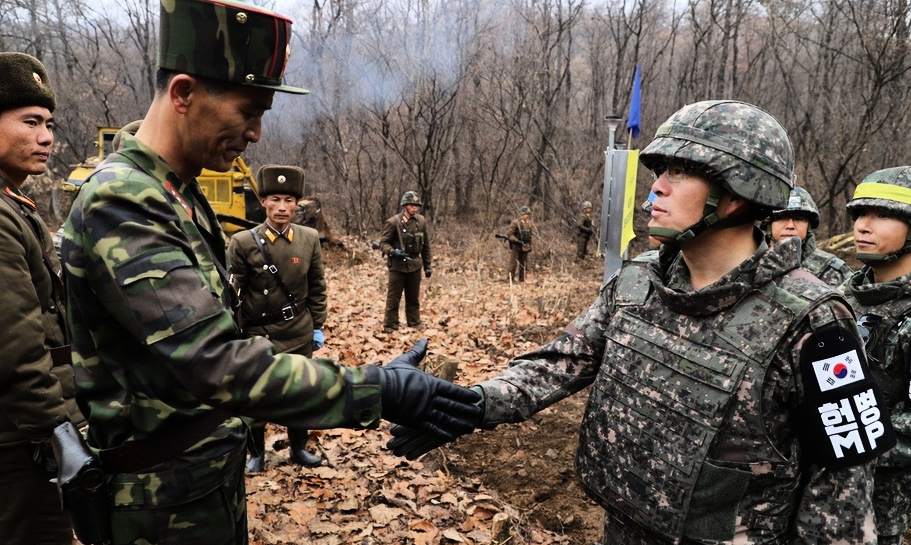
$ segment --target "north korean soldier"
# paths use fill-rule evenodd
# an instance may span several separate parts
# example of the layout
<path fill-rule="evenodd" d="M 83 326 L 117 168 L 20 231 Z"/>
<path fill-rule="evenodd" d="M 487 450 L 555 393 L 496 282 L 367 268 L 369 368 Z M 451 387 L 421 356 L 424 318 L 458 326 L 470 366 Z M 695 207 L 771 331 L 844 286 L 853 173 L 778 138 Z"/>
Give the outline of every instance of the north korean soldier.
<path fill-rule="evenodd" d="M 319 237 L 315 229 L 291 223 L 298 201 L 303 196 L 304 174 L 300 167 L 269 165 L 261 168 L 257 175 L 260 199 L 267 218 L 261 226 L 233 235 L 228 250 L 229 274 L 240 304 L 237 314 L 241 326 L 247 335 L 261 335 L 272 341 L 275 351 L 299 354 L 309 357 L 326 342 L 322 327 L 326 319 L 326 285 L 321 258 Z M 321 459 L 306 449 L 308 429 L 292 427 L 288 429 L 291 462 L 313 468 L 321 464 Z M 265 423 L 252 425 L 252 455 L 247 459 L 246 473 L 260 473 L 264 468 Z"/>
<path fill-rule="evenodd" d="M 532 249 L 532 242 L 534 225 L 531 220 L 531 209 L 527 206 L 522 206 L 519 210 L 519 217 L 514 219 L 510 224 L 506 234 L 510 250 L 510 257 L 508 278 L 512 281 L 524 282 L 526 276 L 528 256 Z"/>
<path fill-rule="evenodd" d="M 583 201 L 581 211 L 576 219 L 576 261 L 583 261 L 587 256 L 589 242 L 594 232 L 594 227 L 592 219 L 592 212 L 593 208 L 590 201 Z"/>
<path fill-rule="evenodd" d="M 813 230 L 818 227 L 820 219 L 818 208 L 808 191 L 801 187 L 795 187 L 790 194 L 786 207 L 773 212 L 767 221 L 767 231 L 773 242 L 778 242 L 786 238 L 795 237 L 802 240 L 802 266 L 830 286 L 839 287 L 853 272 L 846 262 L 836 256 L 817 248 Z"/>
<path fill-rule="evenodd" d="M 380 241 L 380 249 L 387 258 L 388 277 L 387 294 L 384 317 L 384 331 L 393 331 L 399 328 L 399 305 L 404 291 L 406 320 L 409 327 L 417 327 L 421 326 L 420 307 L 420 298 L 421 272 L 422 266 L 426 279 L 432 276 L 430 237 L 425 217 L 418 213 L 423 205 L 419 196 L 413 191 L 406 191 L 399 202 L 403 210 L 385 221 Z"/>
<path fill-rule="evenodd" d="M 0 315 L 0 419 L 0 479 L 4 500 L 0 515 L 0 540 L 5 544 L 69 544 L 73 538 L 70 523 L 61 509 L 56 489 L 50 482 L 49 468 L 55 464 L 48 442 L 54 427 L 68 419 L 78 426 L 83 421 L 75 403 L 72 370 L 64 320 L 63 287 L 60 277 L 60 265 L 47 228 L 37 212 L 37 205 L 20 190 L 28 176 L 45 173 L 53 142 L 55 98 L 44 67 L 38 59 L 22 53 L 2 52 L 0 56 L 0 180 L 0 283 L 3 287 L 3 311 Z"/>
<path fill-rule="evenodd" d="M 77 397 L 90 424 L 88 440 L 106 472 L 108 522 L 94 527 L 108 527 L 111 544 L 186 543 L 247 544 L 244 458 L 247 430 L 240 416 L 295 428 L 372 427 L 382 418 L 451 435 L 465 429 L 464 420 L 477 412 L 478 394 L 422 373 L 413 366 L 426 354 L 426 340 L 385 366 L 344 367 L 330 360 L 277 351 L 272 341 L 262 336 L 245 336 L 236 324 L 221 229 L 195 178 L 203 168 L 224 172 L 248 145 L 260 140 L 262 115 L 271 108 L 274 92 L 305 93 L 282 82 L 291 35 L 291 19 L 255 6 L 220 0 L 169 0 L 161 2 L 157 91 L 136 136 L 123 134 L 121 147 L 100 164 L 79 192 L 66 223 L 62 250 L 67 278 L 68 323 L 72 329 Z"/>
<path fill-rule="evenodd" d="M 565 397 L 593 384 L 581 428 L 575 467 L 586 490 L 605 510 L 603 543 L 643 544 L 774 543 L 875 544 L 876 540 L 871 501 L 871 459 L 895 444 L 886 406 L 873 382 L 849 305 L 839 294 L 800 267 L 800 242 L 794 239 L 769 247 L 753 222 L 786 205 L 793 178 L 793 150 L 784 128 L 769 114 L 750 104 L 726 100 L 685 105 L 658 128 L 655 139 L 641 152 L 642 163 L 656 174 L 649 233 L 664 242 L 657 259 L 630 260 L 606 283 L 596 301 L 551 343 L 511 361 L 506 371 L 476 387 L 485 394 L 482 427 L 522 420 Z M 428 434 L 395 429 L 394 451 L 414 457 L 441 443 Z"/>
<path fill-rule="evenodd" d="M 866 351 L 873 377 L 881 389 L 892 414 L 892 421 L 899 445 L 876 461 L 873 501 L 880 544 L 899 545 L 908 528 L 908 515 L 911 510 L 911 475 L 908 470 L 911 460 L 911 423 L 909 363 L 911 359 L 911 227 L 911 165 L 872 172 L 858 185 L 847 207 L 854 220 L 854 235 L 857 257 L 866 266 L 849 278 L 844 287 L 845 293 L 859 315 L 858 324 L 866 343 Z"/>

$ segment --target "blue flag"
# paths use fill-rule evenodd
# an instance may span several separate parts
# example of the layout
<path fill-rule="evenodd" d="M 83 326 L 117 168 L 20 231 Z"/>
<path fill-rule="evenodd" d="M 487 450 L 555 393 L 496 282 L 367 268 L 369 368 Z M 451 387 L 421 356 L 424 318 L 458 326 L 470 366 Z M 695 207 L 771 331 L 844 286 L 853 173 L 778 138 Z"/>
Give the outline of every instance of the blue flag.
<path fill-rule="evenodd" d="M 641 75 L 639 65 L 636 64 L 633 85 L 630 102 L 627 125 L 628 130 L 630 130 L 633 138 L 639 137 L 640 127 L 641 114 L 640 110 L 641 106 Z"/>

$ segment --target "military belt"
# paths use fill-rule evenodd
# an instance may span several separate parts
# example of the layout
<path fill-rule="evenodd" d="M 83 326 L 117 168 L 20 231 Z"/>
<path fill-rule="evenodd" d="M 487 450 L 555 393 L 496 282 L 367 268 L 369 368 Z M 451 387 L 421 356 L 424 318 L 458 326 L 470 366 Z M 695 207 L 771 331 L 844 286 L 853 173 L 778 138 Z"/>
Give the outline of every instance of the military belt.
<path fill-rule="evenodd" d="M 242 323 L 245 328 L 252 327 L 260 327 L 292 320 L 301 314 L 297 306 L 289 303 L 276 312 L 266 313 L 255 319 L 243 319 Z"/>

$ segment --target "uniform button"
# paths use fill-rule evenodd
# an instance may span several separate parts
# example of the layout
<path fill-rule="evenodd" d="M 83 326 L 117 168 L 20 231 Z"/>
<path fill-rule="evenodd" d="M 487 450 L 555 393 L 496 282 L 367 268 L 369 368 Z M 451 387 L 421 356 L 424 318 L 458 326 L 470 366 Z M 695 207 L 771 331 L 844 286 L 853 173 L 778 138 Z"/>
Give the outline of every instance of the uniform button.
<path fill-rule="evenodd" d="M 264 295 L 268 295 L 269 291 L 268 289 L 264 289 L 263 292 Z"/>
<path fill-rule="evenodd" d="M 268 270 L 268 265 L 265 264 L 262 266 L 263 270 Z"/>

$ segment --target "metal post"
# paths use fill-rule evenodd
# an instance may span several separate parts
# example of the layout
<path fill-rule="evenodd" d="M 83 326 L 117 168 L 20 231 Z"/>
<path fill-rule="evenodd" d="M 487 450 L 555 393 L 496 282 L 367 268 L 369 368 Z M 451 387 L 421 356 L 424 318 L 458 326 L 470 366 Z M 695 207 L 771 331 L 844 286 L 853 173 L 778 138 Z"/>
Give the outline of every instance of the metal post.
<path fill-rule="evenodd" d="M 616 132 L 622 121 L 620 116 L 610 115 L 605 118 L 608 125 L 608 144 L 604 153 L 604 175 L 602 205 L 602 217 L 600 233 L 601 249 L 604 260 L 604 281 L 614 271 L 619 269 L 622 263 L 622 259 L 618 252 L 610 250 L 619 248 L 620 233 L 616 229 L 608 230 L 609 225 L 620 225 L 618 218 L 612 217 L 617 214 L 616 205 L 623 201 L 622 189 L 618 190 L 613 182 L 613 165 L 615 153 L 615 140 Z M 622 214 L 622 206 L 619 213 Z"/>

